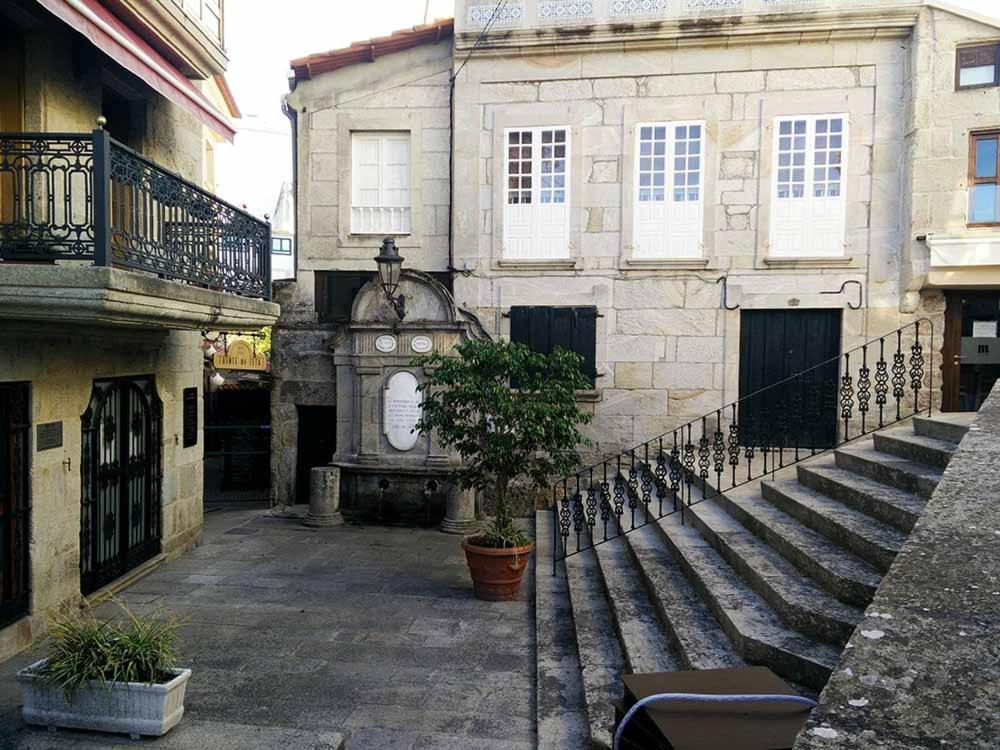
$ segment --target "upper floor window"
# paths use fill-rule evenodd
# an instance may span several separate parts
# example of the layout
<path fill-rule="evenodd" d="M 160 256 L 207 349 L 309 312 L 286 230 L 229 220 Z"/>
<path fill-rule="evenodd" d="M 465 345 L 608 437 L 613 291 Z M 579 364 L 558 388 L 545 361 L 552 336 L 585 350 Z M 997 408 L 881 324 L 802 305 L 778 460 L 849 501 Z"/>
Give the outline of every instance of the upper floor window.
<path fill-rule="evenodd" d="M 702 253 L 703 205 L 704 122 L 700 122 L 641 123 L 636 127 L 635 240 L 634 256 L 638 258 L 685 258 L 700 257 Z"/>
<path fill-rule="evenodd" d="M 956 89 L 987 87 L 1000 85 L 1000 44 L 995 43 L 991 44 L 956 49 Z"/>
<path fill-rule="evenodd" d="M 272 253 L 282 255 L 290 255 L 292 251 L 292 242 L 291 238 L 276 237 L 272 237 Z"/>
<path fill-rule="evenodd" d="M 848 121 L 845 115 L 798 116 L 775 119 L 774 178 L 771 212 L 771 255 L 817 257 L 841 255 L 844 250 L 846 216 L 845 177 Z"/>
<path fill-rule="evenodd" d="M 352 177 L 351 232 L 357 234 L 409 234 L 411 230 L 410 183 L 410 134 L 406 132 L 354 132 L 352 136 Z"/>
<path fill-rule="evenodd" d="M 514 128 L 505 131 L 505 172 L 504 257 L 510 259 L 543 259 L 568 257 L 570 185 L 569 138 L 570 131 L 568 127 Z"/>
<path fill-rule="evenodd" d="M 969 213 L 968 224 L 973 225 L 993 225 L 1000 224 L 1000 147 L 1000 130 L 991 132 L 973 133 L 970 137 L 969 194 Z"/>

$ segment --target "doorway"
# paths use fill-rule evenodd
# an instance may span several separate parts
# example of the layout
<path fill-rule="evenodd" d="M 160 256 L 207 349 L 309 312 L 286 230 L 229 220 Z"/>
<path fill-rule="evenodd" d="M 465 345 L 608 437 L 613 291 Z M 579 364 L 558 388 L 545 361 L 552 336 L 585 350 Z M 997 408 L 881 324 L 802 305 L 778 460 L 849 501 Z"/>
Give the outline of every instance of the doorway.
<path fill-rule="evenodd" d="M 270 499 L 271 461 L 270 389 L 265 383 L 246 383 L 205 392 L 205 504 L 241 502 L 266 502 Z"/>
<path fill-rule="evenodd" d="M 775 447 L 828 448 L 837 441 L 837 397 L 841 328 L 841 309 L 808 309 L 804 310 L 745 310 L 741 312 L 739 390 L 740 399 L 739 416 L 741 439 L 747 445 Z M 806 374 L 785 383 L 780 383 L 800 373 Z"/>
<path fill-rule="evenodd" d="M 1000 375 L 1000 296 L 1000 291 L 976 291 L 954 290 L 946 292 L 945 328 L 942 369 L 942 410 L 948 412 L 977 412 Z"/>
<path fill-rule="evenodd" d="M 94 381 L 90 403 L 82 418 L 81 501 L 81 526 L 80 543 L 81 593 L 87 595 L 160 553 L 162 462 L 162 405 L 152 376 Z"/>
<path fill-rule="evenodd" d="M 298 426 L 295 497 L 297 503 L 308 503 L 310 490 L 310 473 L 312 468 L 329 464 L 336 449 L 336 408 L 331 406 L 309 406 L 297 405 Z"/>
<path fill-rule="evenodd" d="M 31 444 L 30 421 L 30 386 L 26 383 L 2 383 L 0 387 L 0 628 L 29 613 L 30 554 L 30 466 Z"/>

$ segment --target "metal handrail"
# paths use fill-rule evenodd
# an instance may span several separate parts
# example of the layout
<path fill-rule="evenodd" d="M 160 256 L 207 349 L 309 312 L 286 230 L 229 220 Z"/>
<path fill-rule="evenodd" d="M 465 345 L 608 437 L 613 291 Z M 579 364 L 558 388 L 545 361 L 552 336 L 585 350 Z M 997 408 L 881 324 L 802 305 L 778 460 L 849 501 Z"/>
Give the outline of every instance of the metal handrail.
<path fill-rule="evenodd" d="M 934 352 L 934 325 L 927 317 L 919 319 L 742 397 L 638 445 L 561 478 L 553 486 L 553 572 L 558 561 L 679 512 L 683 524 L 685 508 L 923 412 L 931 414 L 933 397 L 933 367 L 925 367 L 924 351 Z M 824 423 L 822 401 L 834 410 L 835 418 Z M 928 394 L 926 406 L 921 405 L 921 394 L 925 389 Z M 575 536 L 575 549 L 570 550 L 570 536 Z M 700 499 L 692 500 L 692 490 L 698 492 Z"/>

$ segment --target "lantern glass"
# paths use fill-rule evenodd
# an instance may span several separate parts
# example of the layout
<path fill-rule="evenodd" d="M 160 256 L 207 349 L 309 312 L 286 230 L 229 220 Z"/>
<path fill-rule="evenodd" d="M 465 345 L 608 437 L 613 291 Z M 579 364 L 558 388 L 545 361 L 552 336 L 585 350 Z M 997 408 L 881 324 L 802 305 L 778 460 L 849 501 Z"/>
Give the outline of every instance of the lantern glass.
<path fill-rule="evenodd" d="M 383 242 L 380 253 L 374 260 L 376 261 L 381 284 L 387 296 L 392 297 L 399 284 L 403 259 L 398 253 L 394 241 L 390 238 L 386 238 Z"/>

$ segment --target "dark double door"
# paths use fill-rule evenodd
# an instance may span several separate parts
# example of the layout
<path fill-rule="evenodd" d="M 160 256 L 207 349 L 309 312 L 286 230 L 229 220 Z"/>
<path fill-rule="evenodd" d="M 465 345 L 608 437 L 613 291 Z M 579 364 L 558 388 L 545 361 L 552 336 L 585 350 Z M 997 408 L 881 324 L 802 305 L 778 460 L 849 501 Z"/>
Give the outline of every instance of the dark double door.
<path fill-rule="evenodd" d="M 31 445 L 30 422 L 30 387 L 24 383 L 1 383 L 0 388 L 0 628 L 27 614 L 29 607 L 29 587 L 30 491 L 29 476 Z"/>
<path fill-rule="evenodd" d="M 828 448 L 835 444 L 837 433 L 837 402 L 841 329 L 841 311 L 837 309 L 810 309 L 806 310 L 745 310 L 741 312 L 739 388 L 739 426 L 742 445 L 760 447 Z"/>
<path fill-rule="evenodd" d="M 90 404 L 82 419 L 82 481 L 80 555 L 82 593 L 87 594 L 105 585 L 159 553 L 161 529 L 161 451 L 162 407 L 152 376 L 94 381 Z"/>

